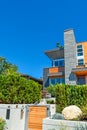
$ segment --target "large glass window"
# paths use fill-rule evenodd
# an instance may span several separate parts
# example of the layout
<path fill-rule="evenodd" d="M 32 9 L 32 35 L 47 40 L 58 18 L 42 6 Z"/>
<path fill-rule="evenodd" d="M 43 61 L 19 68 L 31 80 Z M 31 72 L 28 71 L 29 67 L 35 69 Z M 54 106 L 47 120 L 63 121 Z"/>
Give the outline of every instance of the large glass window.
<path fill-rule="evenodd" d="M 54 67 L 59 66 L 58 61 L 54 61 L 54 66 L 56 66 Z"/>
<path fill-rule="evenodd" d="M 64 60 L 60 60 L 59 62 L 59 66 L 64 66 Z"/>
<path fill-rule="evenodd" d="M 77 48 L 77 56 L 83 56 L 83 50 L 82 45 L 78 45 Z"/>
<path fill-rule="evenodd" d="M 78 59 L 78 65 L 80 66 L 84 65 L 84 60 L 82 59 Z"/>
<path fill-rule="evenodd" d="M 50 84 L 54 84 L 53 85 L 55 84 L 55 79 L 53 78 L 50 79 Z"/>
<path fill-rule="evenodd" d="M 59 67 L 63 67 L 64 65 L 64 59 L 56 59 L 58 60 L 53 60 L 53 65 L 54 67 L 58 66 Z"/>
<path fill-rule="evenodd" d="M 59 77 L 57 78 L 49 78 L 49 84 L 53 84 L 54 85 L 58 83 L 59 84 L 64 84 L 65 82 L 65 81 L 64 77 Z"/>

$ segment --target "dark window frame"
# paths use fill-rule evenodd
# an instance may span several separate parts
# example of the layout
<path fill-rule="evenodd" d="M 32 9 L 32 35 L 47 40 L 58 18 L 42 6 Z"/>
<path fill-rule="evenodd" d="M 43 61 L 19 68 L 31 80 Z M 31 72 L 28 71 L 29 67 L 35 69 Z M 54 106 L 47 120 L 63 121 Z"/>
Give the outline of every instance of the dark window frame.
<path fill-rule="evenodd" d="M 82 45 L 78 45 L 77 48 L 77 56 L 83 56 L 83 46 Z"/>

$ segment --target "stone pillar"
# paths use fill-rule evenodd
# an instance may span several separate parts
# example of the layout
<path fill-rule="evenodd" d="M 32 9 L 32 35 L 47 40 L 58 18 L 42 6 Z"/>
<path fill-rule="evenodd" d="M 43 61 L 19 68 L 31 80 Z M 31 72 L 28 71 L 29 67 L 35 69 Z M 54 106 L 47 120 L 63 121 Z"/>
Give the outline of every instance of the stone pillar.
<path fill-rule="evenodd" d="M 77 61 L 76 54 L 76 43 L 74 34 L 73 29 L 68 30 L 64 31 L 64 50 L 65 64 L 65 84 L 72 84 L 72 85 L 76 84 L 76 77 L 72 72 L 72 68 L 76 68 Z"/>

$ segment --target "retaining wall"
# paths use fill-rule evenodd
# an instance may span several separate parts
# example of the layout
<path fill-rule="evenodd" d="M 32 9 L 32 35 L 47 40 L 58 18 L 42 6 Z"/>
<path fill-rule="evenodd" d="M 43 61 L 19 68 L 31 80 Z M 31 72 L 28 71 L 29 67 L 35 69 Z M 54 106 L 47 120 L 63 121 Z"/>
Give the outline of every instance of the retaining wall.
<path fill-rule="evenodd" d="M 44 118 L 46 119 L 43 119 L 43 128 L 42 126 L 43 129 L 41 130 L 87 130 L 87 122 L 78 121 L 74 121 L 62 120 L 56 120 L 48 118 Z"/>

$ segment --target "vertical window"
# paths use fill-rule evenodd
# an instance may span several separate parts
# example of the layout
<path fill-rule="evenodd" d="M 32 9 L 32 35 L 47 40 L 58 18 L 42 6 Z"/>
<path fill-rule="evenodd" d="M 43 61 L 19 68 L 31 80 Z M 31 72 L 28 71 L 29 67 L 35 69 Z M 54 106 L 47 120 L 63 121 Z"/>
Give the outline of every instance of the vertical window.
<path fill-rule="evenodd" d="M 58 66 L 59 66 L 58 61 L 55 61 L 55 67 Z"/>
<path fill-rule="evenodd" d="M 59 66 L 64 66 L 64 60 L 60 60 L 59 62 Z"/>
<path fill-rule="evenodd" d="M 53 84 L 54 86 L 55 82 L 55 78 L 50 78 L 49 80 L 49 84 Z"/>
<path fill-rule="evenodd" d="M 82 59 L 78 59 L 78 65 L 80 66 L 84 65 L 84 60 Z"/>
<path fill-rule="evenodd" d="M 83 49 L 82 45 L 78 45 L 77 48 L 77 56 L 83 56 Z"/>

